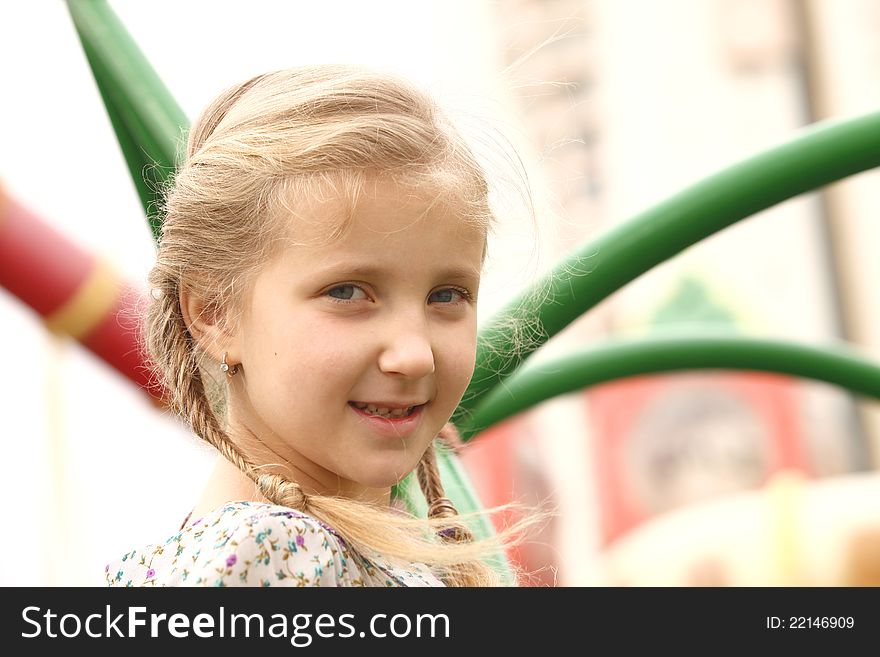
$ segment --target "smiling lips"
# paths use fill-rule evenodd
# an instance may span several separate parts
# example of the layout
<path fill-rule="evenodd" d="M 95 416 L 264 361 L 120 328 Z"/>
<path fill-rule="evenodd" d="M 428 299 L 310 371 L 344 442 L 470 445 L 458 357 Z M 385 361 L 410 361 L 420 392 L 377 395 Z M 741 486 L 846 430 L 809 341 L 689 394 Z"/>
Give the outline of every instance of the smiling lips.
<path fill-rule="evenodd" d="M 412 432 L 420 423 L 426 403 L 410 406 L 378 406 L 374 404 L 363 402 L 348 402 L 353 411 L 375 431 L 379 433 L 394 437 L 400 437 Z"/>
<path fill-rule="evenodd" d="M 413 410 L 425 404 L 416 402 L 409 404 L 404 403 L 380 402 L 349 402 L 350 405 L 359 410 L 364 412 L 368 415 L 394 419 L 411 416 Z"/>

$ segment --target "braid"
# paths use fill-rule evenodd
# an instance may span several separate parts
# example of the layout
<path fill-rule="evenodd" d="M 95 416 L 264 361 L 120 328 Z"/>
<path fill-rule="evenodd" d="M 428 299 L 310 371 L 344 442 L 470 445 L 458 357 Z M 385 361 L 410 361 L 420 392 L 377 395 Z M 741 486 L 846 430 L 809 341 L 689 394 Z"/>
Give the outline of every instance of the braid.
<path fill-rule="evenodd" d="M 278 474 L 265 474 L 259 476 L 255 480 L 262 494 L 273 503 L 292 508 L 305 512 L 311 512 L 310 498 L 297 483 L 293 482 Z"/>
<path fill-rule="evenodd" d="M 276 474 L 258 474 L 258 467 L 248 459 L 244 455 L 229 438 L 211 407 L 195 352 L 195 344 L 187 328 L 180 308 L 178 295 L 165 293 L 161 296 L 162 306 L 158 317 L 163 323 L 163 329 L 160 333 L 167 341 L 162 353 L 166 355 L 163 365 L 168 373 L 175 373 L 176 383 L 173 390 L 172 408 L 182 415 L 197 435 L 213 446 L 227 459 L 257 484 L 258 489 L 271 502 L 306 512 L 309 506 L 309 498 L 299 485 Z"/>
<path fill-rule="evenodd" d="M 458 512 L 451 500 L 447 498 L 440 478 L 436 460 L 435 447 L 433 443 L 428 448 L 419 463 L 417 469 L 419 483 L 428 504 L 428 518 L 452 519 L 458 517 Z M 473 586 L 486 572 L 486 565 L 472 561 L 448 566 L 438 574 L 447 586 Z M 470 530 L 461 521 L 452 520 L 438 530 L 437 535 L 446 543 L 473 543 L 474 537 Z M 439 433 L 437 439 L 456 452 L 460 451 L 463 444 L 453 423 L 447 423 Z"/>
<path fill-rule="evenodd" d="M 444 490 L 437 465 L 434 445 L 431 443 L 417 466 L 417 475 L 420 487 L 428 504 L 428 518 L 454 518 L 459 514 L 452 501 L 447 498 Z M 437 533 L 444 541 L 461 543 L 473 541 L 473 534 L 460 522 L 452 522 Z M 460 448 L 461 442 L 457 431 L 452 423 L 447 423 L 438 435 L 438 439 L 452 446 L 457 452 Z"/>

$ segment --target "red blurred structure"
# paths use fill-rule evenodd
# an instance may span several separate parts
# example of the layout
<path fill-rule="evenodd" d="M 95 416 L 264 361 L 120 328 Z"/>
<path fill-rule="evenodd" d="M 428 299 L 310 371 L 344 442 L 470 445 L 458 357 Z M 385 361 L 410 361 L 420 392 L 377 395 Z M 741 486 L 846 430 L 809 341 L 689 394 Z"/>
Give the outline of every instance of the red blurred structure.
<path fill-rule="evenodd" d="M 0 189 L 0 284 L 38 314 L 50 331 L 72 337 L 139 387 L 146 390 L 158 403 L 162 404 L 161 390 L 150 384 L 148 372 L 138 346 L 138 316 L 145 300 L 144 293 L 120 279 L 109 264 L 83 250 Z"/>

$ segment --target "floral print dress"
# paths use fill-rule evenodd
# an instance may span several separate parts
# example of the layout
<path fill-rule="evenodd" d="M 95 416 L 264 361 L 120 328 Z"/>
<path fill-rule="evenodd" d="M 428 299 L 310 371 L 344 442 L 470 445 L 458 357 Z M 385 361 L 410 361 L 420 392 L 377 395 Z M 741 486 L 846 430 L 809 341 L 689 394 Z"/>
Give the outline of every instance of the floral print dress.
<path fill-rule="evenodd" d="M 187 526 L 188 516 L 180 530 L 164 542 L 128 552 L 105 567 L 105 580 L 110 586 L 444 586 L 425 564 L 412 564 L 407 568 L 392 563 L 377 553 L 365 555 L 356 552 L 331 528 L 312 516 L 278 505 L 243 501 L 229 503 Z"/>

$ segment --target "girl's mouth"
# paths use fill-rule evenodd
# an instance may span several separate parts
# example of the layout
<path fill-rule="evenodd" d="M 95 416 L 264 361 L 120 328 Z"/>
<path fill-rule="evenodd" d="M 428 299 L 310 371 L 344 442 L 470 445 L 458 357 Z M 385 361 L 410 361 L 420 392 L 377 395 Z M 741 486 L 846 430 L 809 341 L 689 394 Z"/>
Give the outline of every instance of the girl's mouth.
<path fill-rule="evenodd" d="M 392 435 L 399 436 L 404 431 L 408 432 L 415 428 L 419 422 L 427 403 L 398 409 L 382 408 L 365 402 L 347 402 L 353 411 L 361 418 L 368 421 L 369 425 L 381 432 L 388 432 Z"/>
<path fill-rule="evenodd" d="M 356 410 L 370 416 L 380 417 L 384 419 L 393 420 L 410 417 L 418 409 L 425 405 L 424 404 L 412 406 L 405 408 L 386 408 L 377 406 L 367 402 L 349 402 L 349 405 L 353 406 Z"/>

